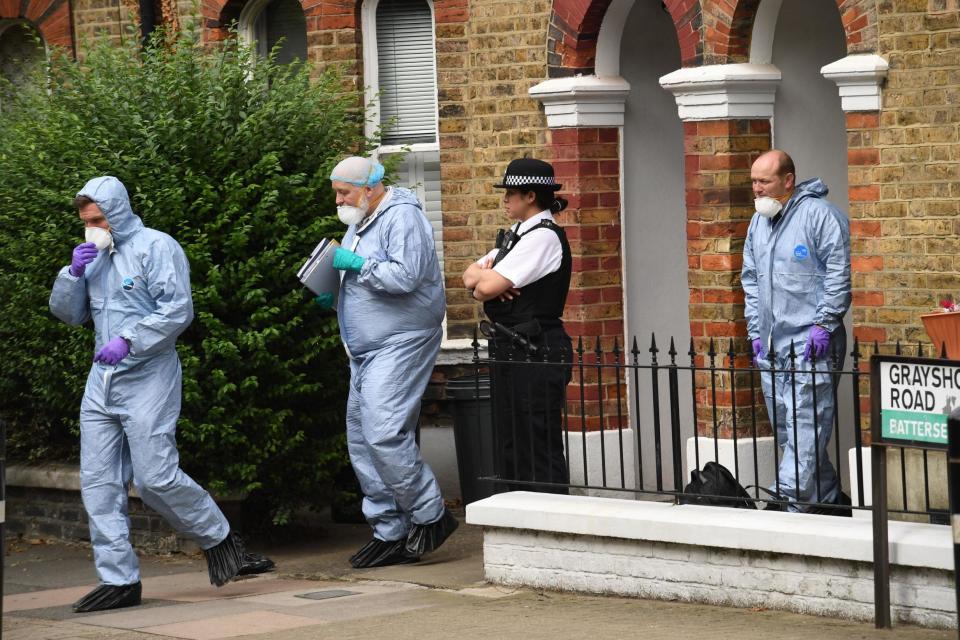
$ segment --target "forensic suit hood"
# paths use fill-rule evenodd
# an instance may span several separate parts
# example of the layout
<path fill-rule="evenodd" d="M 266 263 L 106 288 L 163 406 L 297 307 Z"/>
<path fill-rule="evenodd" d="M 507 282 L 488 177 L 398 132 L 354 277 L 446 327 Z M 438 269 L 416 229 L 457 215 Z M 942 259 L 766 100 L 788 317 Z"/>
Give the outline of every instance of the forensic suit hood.
<path fill-rule="evenodd" d="M 818 177 L 799 183 L 778 220 L 755 214 L 750 224 L 745 243 L 742 282 L 745 294 L 745 313 L 750 339 L 762 339 L 767 349 L 771 346 L 779 356 L 786 357 L 792 340 L 798 353 L 802 352 L 810 327 L 818 323 L 831 332 L 842 326 L 842 320 L 851 302 L 849 222 L 847 216 L 824 198 L 829 190 Z"/>
<path fill-rule="evenodd" d="M 175 347 L 177 338 L 193 320 L 193 310 L 187 258 L 179 244 L 169 235 L 146 227 L 131 208 L 125 187 L 115 178 L 107 176 L 90 180 L 78 193 L 92 199 L 101 209 L 110 225 L 115 247 L 101 251 L 80 277 L 74 277 L 65 266 L 55 279 L 49 303 L 52 314 L 69 325 L 79 325 L 92 319 L 96 335 L 94 353 L 113 338 L 122 337 L 130 341 L 130 354 L 115 365 L 92 363 L 80 410 L 81 444 L 81 493 L 89 518 L 95 563 L 102 585 L 132 585 L 140 580 L 137 559 L 130 544 L 126 505 L 127 484 L 131 479 L 143 501 L 204 550 L 213 547 L 227 536 L 230 526 L 208 493 L 180 470 L 175 434 L 181 403 L 181 368 Z"/>

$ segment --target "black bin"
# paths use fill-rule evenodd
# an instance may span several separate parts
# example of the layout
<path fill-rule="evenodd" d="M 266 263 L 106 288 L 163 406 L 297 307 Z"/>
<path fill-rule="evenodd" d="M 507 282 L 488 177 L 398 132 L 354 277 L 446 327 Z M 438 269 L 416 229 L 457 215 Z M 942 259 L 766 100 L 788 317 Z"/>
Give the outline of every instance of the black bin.
<path fill-rule="evenodd" d="M 484 374 L 480 376 L 479 383 L 476 374 L 448 379 L 446 389 L 447 397 L 453 400 L 453 407 L 455 445 L 462 499 L 465 505 L 496 493 L 493 481 L 480 481 L 479 477 L 491 477 L 494 473 L 494 453 L 492 407 L 490 396 L 490 378 Z"/>

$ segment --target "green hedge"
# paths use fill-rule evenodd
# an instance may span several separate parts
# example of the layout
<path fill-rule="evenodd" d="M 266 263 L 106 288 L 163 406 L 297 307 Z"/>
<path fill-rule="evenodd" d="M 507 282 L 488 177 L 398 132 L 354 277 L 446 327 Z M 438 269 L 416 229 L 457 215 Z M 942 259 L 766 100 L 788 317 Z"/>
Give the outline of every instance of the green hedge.
<path fill-rule="evenodd" d="M 0 414 L 8 423 L 8 458 L 19 461 L 76 460 L 79 402 L 92 357 L 93 335 L 90 327 L 68 327 L 51 317 L 47 300 L 55 276 L 82 237 L 83 228 L 71 203 L 76 191 L 91 177 L 107 174 L 121 178 L 146 225 L 169 233 L 182 245 L 190 261 L 196 319 L 178 343 L 184 376 L 184 403 L 178 434 L 183 469 L 217 494 L 246 493 L 278 524 L 299 504 L 323 504 L 330 478 L 344 465 L 343 414 L 347 375 L 334 317 L 319 312 L 294 274 L 320 237 L 341 234 L 327 175 L 339 157 L 366 147 L 355 96 L 345 94 L 336 72 L 319 73 L 308 65 L 288 67 L 254 57 L 250 50 L 233 42 L 205 48 L 190 33 L 166 44 L 158 36 L 145 52 L 135 44 L 95 43 L 80 63 L 56 53 L 32 91 L 7 88 L 0 99 L 0 268 L 4 289 L 0 302 L 0 341 L 5 355 L 0 376 Z"/>

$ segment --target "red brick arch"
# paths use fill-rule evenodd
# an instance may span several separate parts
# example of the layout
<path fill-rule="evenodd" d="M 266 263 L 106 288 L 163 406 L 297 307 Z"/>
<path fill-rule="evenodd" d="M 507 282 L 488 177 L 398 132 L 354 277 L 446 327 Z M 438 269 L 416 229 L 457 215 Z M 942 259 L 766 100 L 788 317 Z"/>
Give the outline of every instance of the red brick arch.
<path fill-rule="evenodd" d="M 19 0 L 0 0 L 0 19 L 24 20 L 39 31 L 45 42 L 49 46 L 63 47 L 73 52 L 75 49 L 72 34 L 72 19 L 68 0 L 28 0 L 24 3 Z"/>
<path fill-rule="evenodd" d="M 300 0 L 307 22 L 307 32 L 330 31 L 345 29 L 357 29 L 361 23 L 359 13 L 362 4 L 361 0 Z M 204 0 L 202 7 L 202 13 L 206 38 L 213 41 L 222 40 L 228 36 L 230 26 L 239 19 L 241 11 L 247 0 Z"/>
<path fill-rule="evenodd" d="M 673 19 L 680 47 L 683 66 L 745 62 L 749 59 L 750 40 L 755 16 L 762 0 L 666 0 L 664 4 Z M 554 0 L 548 43 L 548 77 L 558 77 L 593 73 L 600 26 L 612 0 Z M 877 48 L 877 13 L 875 0 L 837 0 L 846 36 L 848 53 L 874 52 Z"/>
<path fill-rule="evenodd" d="M 727 2 L 714 2 L 718 9 L 716 15 L 718 26 L 714 31 L 705 34 L 707 57 L 715 63 L 734 62 L 745 62 L 749 60 L 751 34 L 757 9 L 761 0 L 731 0 Z M 836 0 L 846 36 L 847 53 L 869 53 L 877 50 L 877 19 L 876 2 L 872 0 Z M 733 11 L 729 11 L 730 2 L 736 2 Z"/>
<path fill-rule="evenodd" d="M 579 73 L 592 74 L 594 69 L 598 36 L 603 19 L 612 0 L 554 0 L 548 42 L 548 77 L 572 76 Z M 699 0 L 665 0 L 664 4 L 672 18 L 676 29 L 684 67 L 702 63 L 701 9 Z"/>

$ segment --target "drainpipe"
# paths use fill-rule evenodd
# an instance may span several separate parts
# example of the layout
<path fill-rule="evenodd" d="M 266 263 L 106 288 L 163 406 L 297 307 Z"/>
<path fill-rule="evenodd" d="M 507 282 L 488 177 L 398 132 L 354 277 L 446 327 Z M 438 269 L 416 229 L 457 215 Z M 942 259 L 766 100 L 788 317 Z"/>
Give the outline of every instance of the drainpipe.
<path fill-rule="evenodd" d="M 154 0 L 139 0 L 140 23 L 141 29 L 142 43 L 145 48 L 148 45 L 152 34 L 156 27 L 156 17 Z"/>

